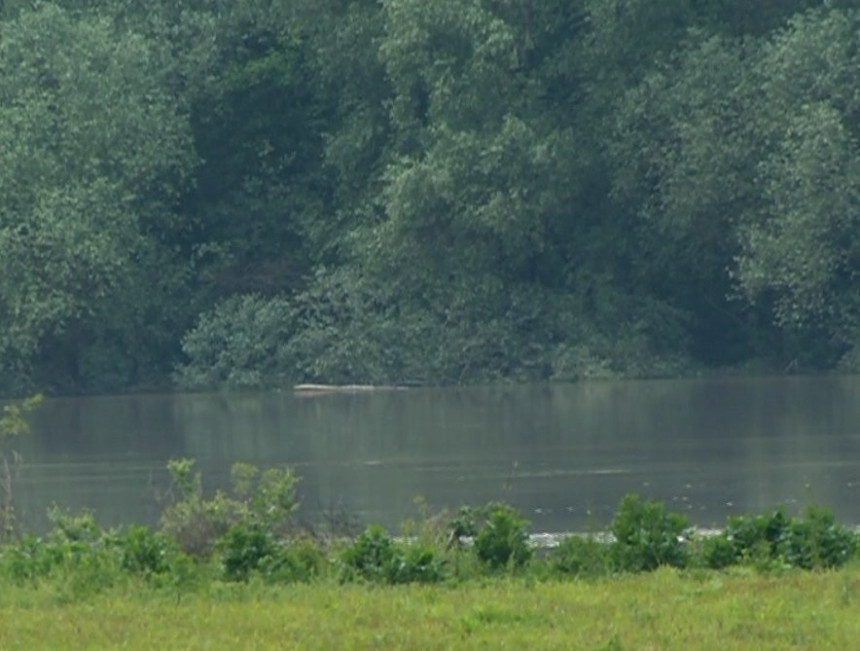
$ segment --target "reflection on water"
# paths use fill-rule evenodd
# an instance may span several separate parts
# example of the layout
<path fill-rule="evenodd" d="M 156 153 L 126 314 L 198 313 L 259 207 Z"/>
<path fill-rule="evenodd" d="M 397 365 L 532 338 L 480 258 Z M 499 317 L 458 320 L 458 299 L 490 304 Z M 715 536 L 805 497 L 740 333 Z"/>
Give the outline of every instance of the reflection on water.
<path fill-rule="evenodd" d="M 720 525 L 727 514 L 811 502 L 830 506 L 841 520 L 860 524 L 860 378 L 824 378 L 726 379 L 619 382 L 462 389 L 432 389 L 307 397 L 275 392 L 240 394 L 155 395 L 51 400 L 35 415 L 33 434 L 18 441 L 26 463 L 18 484 L 18 503 L 31 527 L 44 527 L 43 510 L 52 503 L 75 509 L 90 506 L 105 525 L 134 521 L 156 522 L 159 507 L 156 498 L 167 486 L 165 463 L 171 457 L 194 457 L 209 488 L 226 485 L 230 466 L 237 459 L 265 466 L 289 463 L 302 477 L 303 516 L 314 520 L 324 511 L 338 509 L 391 526 L 416 513 L 414 498 L 421 495 L 433 508 L 502 499 L 521 508 L 536 530 L 558 531 L 605 525 L 622 494 L 632 491 L 666 502 L 703 526 Z"/>

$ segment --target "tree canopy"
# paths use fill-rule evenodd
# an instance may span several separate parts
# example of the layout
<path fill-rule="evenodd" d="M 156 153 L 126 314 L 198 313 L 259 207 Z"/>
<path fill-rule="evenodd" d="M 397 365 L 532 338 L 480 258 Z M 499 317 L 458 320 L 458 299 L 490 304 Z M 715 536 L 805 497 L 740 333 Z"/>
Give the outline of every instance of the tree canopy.
<path fill-rule="evenodd" d="M 815 369 L 860 367 L 860 95 L 855 91 L 860 62 L 860 13 L 850 2 L 803 0 L 789 2 L 598 0 L 56 0 L 52 2 L 0 2 L 0 389 L 2 393 L 116 391 L 174 383 L 182 387 L 253 386 L 297 381 L 439 383 L 673 374 L 754 363 Z"/>

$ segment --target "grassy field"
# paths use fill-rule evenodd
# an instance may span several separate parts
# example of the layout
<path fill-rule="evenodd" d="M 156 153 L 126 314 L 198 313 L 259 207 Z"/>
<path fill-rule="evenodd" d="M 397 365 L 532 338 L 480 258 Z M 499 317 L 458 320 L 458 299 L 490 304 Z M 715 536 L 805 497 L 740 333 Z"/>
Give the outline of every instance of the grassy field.
<path fill-rule="evenodd" d="M 763 575 L 750 570 L 680 572 L 670 569 L 591 582 L 544 582 L 503 578 L 471 581 L 455 586 L 400 586 L 338 585 L 328 582 L 277 587 L 251 584 L 213 584 L 201 593 L 159 590 L 134 583 L 80 600 L 69 599 L 65 586 L 48 583 L 39 587 L 9 588 L 0 597 L 0 649 L 271 649 L 294 648 L 325 649 L 438 649 L 461 648 L 512 649 L 792 649 L 851 649 L 860 641 L 860 566 L 817 573 L 794 571 Z"/>

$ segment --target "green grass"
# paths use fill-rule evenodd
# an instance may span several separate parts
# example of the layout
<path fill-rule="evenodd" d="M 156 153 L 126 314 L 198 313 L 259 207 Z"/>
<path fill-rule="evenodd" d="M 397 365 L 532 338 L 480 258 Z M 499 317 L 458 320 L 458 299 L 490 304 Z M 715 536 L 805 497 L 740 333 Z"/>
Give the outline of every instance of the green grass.
<path fill-rule="evenodd" d="M 444 649 L 455 648 L 520 649 L 791 649 L 849 649 L 860 639 L 860 566 L 856 563 L 839 571 L 760 574 L 746 567 L 725 571 L 681 571 L 665 568 L 649 574 L 628 575 L 597 581 L 540 582 L 523 578 L 491 578 L 452 585 L 420 586 L 338 585 L 332 582 L 275 586 L 213 583 L 200 592 L 178 592 L 129 582 L 78 601 L 67 599 L 64 586 L 49 582 L 26 587 L 7 587 L 0 596 L 0 649 L 278 649 L 289 648 L 332 649 Z"/>

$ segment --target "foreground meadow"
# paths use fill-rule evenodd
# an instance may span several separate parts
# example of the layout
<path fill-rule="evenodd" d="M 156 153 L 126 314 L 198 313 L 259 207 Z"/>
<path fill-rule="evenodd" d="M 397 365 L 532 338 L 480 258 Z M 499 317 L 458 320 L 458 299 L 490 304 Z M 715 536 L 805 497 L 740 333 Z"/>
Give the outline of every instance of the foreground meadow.
<path fill-rule="evenodd" d="M 351 533 L 299 527 L 294 519 L 297 479 L 289 468 L 260 471 L 247 463 L 233 465 L 233 491 L 206 496 L 190 459 L 169 462 L 176 496 L 164 506 L 158 529 L 137 525 L 105 529 L 90 512 L 70 513 L 54 507 L 48 514 L 53 526 L 44 537 L 15 531 L 14 508 L 0 508 L 0 608 L 0 649 L 421 649 L 482 648 L 493 649 L 760 648 L 850 649 L 860 637 L 860 533 L 835 521 L 832 512 L 811 505 L 797 516 L 780 507 L 763 514 L 730 516 L 721 532 L 698 532 L 683 515 L 632 494 L 623 496 L 607 532 L 559 537 L 553 544 L 539 544 L 529 536 L 528 523 L 513 506 L 497 502 L 436 514 L 421 506 L 418 519 L 404 522 L 397 537 L 376 524 Z"/>
<path fill-rule="evenodd" d="M 394 649 L 501 648 L 518 649 L 643 649 L 701 648 L 706 649 L 850 649 L 860 640 L 860 568 L 856 565 L 836 571 L 818 572 L 791 571 L 763 574 L 744 568 L 722 571 L 683 571 L 664 567 L 652 573 L 589 581 L 538 581 L 521 578 L 492 578 L 453 585 L 410 585 L 394 586 L 324 583 L 267 586 L 260 583 L 210 585 L 203 591 L 164 591 L 134 581 L 79 601 L 70 601 L 63 582 L 7 589 L 0 598 L 0 649 L 73 649 L 96 648 L 161 649 L 377 648 Z"/>

